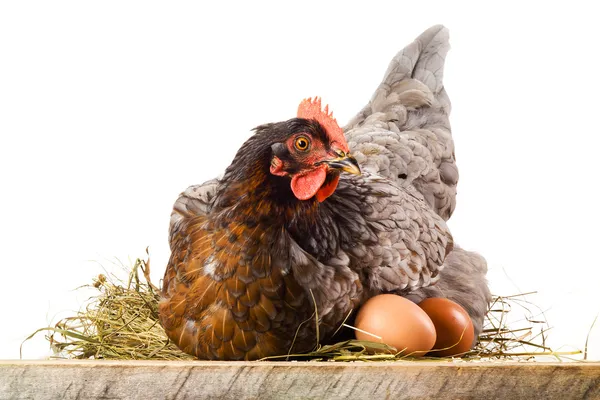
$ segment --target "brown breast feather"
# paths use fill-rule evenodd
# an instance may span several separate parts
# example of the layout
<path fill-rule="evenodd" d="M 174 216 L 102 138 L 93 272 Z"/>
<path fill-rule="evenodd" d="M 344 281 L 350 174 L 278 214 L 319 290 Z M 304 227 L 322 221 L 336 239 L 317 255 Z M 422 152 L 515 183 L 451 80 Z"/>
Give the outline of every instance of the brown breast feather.
<path fill-rule="evenodd" d="M 159 306 L 160 319 L 168 335 L 182 350 L 203 359 L 236 360 L 252 360 L 276 354 L 286 354 L 289 350 L 298 351 L 310 350 L 316 338 L 307 341 L 308 330 L 304 330 L 297 338 L 294 348 L 290 350 L 298 322 L 310 317 L 312 311 L 305 292 L 289 273 L 285 273 L 281 268 L 274 268 L 270 247 L 275 241 L 276 233 L 272 227 L 256 226 L 251 227 L 241 222 L 231 222 L 217 230 L 203 216 L 183 219 L 177 233 L 172 236 L 172 253 L 165 275 L 163 287 L 164 297 Z"/>

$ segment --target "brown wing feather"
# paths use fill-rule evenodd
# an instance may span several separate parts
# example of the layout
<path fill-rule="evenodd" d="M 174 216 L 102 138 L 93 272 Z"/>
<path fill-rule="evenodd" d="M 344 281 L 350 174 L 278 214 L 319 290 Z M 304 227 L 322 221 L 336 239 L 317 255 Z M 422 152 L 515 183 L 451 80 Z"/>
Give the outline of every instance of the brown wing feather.
<path fill-rule="evenodd" d="M 182 350 L 203 359 L 248 360 L 288 351 L 294 332 L 288 332 L 292 324 L 283 324 L 284 321 L 293 321 L 310 311 L 301 309 L 304 304 L 304 290 L 289 276 L 285 276 L 281 269 L 272 268 L 271 255 L 262 247 L 265 234 L 271 234 L 271 228 L 262 226 L 249 226 L 239 222 L 232 222 L 218 230 L 214 229 L 204 216 L 188 216 L 180 218 L 171 235 L 172 254 L 165 275 L 163 286 L 164 297 L 159 306 L 160 319 L 168 335 Z"/>

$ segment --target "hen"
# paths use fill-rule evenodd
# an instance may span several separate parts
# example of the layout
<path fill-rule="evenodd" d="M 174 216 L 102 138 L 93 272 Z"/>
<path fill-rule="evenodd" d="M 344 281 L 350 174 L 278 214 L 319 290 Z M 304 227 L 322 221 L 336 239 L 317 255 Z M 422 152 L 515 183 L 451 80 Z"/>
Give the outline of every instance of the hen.
<path fill-rule="evenodd" d="M 479 332 L 489 299 L 485 276 L 485 261 L 479 256 L 454 247 L 446 222 L 454 209 L 457 172 L 448 121 L 449 103 L 442 84 L 443 59 L 448 48 L 446 28 L 432 27 L 393 59 L 384 79 L 369 104 L 348 124 L 345 133 L 318 100 L 305 100 L 300 105 L 297 118 L 256 127 L 254 136 L 244 143 L 221 179 L 188 188 L 177 200 L 171 217 L 170 242 L 172 252 L 163 282 L 163 297 L 159 306 L 160 319 L 168 335 L 182 350 L 203 359 L 250 360 L 291 352 L 304 352 L 331 338 L 343 321 L 367 299 L 379 293 L 397 293 L 417 301 L 430 296 L 447 296 L 466 308 Z"/>

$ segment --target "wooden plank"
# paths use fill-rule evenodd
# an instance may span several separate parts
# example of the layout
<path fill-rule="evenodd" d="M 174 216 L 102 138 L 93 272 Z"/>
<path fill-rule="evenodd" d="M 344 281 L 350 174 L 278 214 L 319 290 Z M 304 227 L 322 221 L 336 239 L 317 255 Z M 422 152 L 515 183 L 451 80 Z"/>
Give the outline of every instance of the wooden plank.
<path fill-rule="evenodd" d="M 356 362 L 352 363 L 278 362 L 214 362 L 84 361 L 67 360 L 63 361 L 0 361 L 0 399 L 182 399 L 190 398 L 225 399 L 400 399 L 490 399 L 495 398 L 528 399 L 600 399 L 600 363 L 514 363 L 510 362 L 488 363 L 462 362 Z"/>

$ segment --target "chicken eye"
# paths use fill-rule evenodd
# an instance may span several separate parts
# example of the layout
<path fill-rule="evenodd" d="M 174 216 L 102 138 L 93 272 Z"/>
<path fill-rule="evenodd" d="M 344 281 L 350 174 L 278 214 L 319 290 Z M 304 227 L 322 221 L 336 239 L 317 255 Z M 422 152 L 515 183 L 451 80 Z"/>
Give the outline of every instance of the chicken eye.
<path fill-rule="evenodd" d="M 302 151 L 307 151 L 308 149 L 310 144 L 309 139 L 303 136 L 299 136 L 295 141 L 295 146 L 297 150 Z"/>

